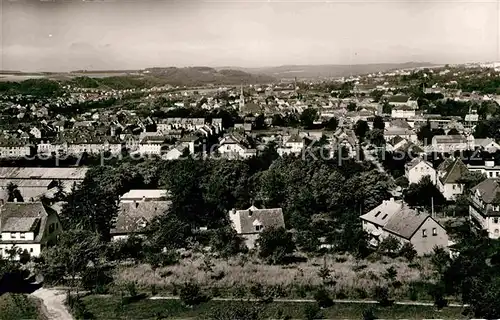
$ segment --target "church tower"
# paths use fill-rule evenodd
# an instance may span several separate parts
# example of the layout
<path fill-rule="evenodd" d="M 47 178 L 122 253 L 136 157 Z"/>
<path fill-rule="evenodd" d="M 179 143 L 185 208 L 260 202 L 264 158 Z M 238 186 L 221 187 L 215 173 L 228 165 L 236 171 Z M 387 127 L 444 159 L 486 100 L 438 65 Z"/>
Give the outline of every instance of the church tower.
<path fill-rule="evenodd" d="M 243 85 L 241 85 L 240 99 L 239 104 L 239 108 L 241 112 L 245 104 L 245 101 L 243 89 Z"/>

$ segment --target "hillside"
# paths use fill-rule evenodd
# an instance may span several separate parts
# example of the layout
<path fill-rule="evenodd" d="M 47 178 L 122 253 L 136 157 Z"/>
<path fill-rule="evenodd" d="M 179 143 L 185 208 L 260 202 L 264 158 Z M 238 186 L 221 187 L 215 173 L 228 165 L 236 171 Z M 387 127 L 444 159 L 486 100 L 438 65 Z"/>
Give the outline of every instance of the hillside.
<path fill-rule="evenodd" d="M 152 68 L 146 69 L 142 72 L 160 79 L 171 85 L 186 86 L 192 86 L 210 84 L 245 84 L 268 83 L 272 82 L 275 80 L 272 76 L 266 75 L 262 75 L 257 72 L 250 73 L 240 70 L 226 69 L 222 70 L 218 70 L 208 67 L 191 67 L 183 68 L 170 67 L 166 68 Z"/>
<path fill-rule="evenodd" d="M 306 78 L 310 79 L 315 78 L 322 78 L 341 77 L 353 75 L 357 75 L 370 73 L 400 69 L 405 69 L 421 67 L 433 66 L 433 64 L 424 62 L 423 63 L 411 62 L 405 63 L 394 63 L 372 64 L 339 65 L 289 65 L 273 67 L 255 68 L 239 68 L 229 67 L 231 68 L 240 70 L 245 72 L 263 74 L 280 79 L 285 78 L 292 78 L 296 77 L 300 79 Z M 219 69 L 222 70 L 227 69 L 224 67 Z"/>

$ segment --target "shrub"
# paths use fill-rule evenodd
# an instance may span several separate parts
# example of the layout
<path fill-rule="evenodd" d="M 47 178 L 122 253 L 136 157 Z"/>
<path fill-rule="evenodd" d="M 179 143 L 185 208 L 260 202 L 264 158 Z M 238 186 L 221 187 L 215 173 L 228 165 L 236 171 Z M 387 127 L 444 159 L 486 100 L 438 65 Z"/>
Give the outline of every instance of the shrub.
<path fill-rule="evenodd" d="M 333 305 L 333 301 L 330 296 L 328 292 L 325 288 L 321 288 L 317 290 L 314 295 L 314 298 L 317 302 L 319 307 L 323 308 L 327 308 L 332 306 Z"/>
<path fill-rule="evenodd" d="M 399 251 L 399 255 L 404 257 L 405 258 L 410 262 L 412 262 L 415 258 L 417 255 L 417 251 L 416 251 L 411 243 L 407 242 L 408 243 L 403 244 Z"/>
<path fill-rule="evenodd" d="M 313 320 L 321 318 L 320 312 L 320 308 L 317 305 L 313 304 L 306 304 L 304 308 L 304 316 L 306 320 Z"/>
<path fill-rule="evenodd" d="M 265 293 L 264 294 L 264 289 L 261 283 L 255 283 L 251 285 L 250 289 L 250 293 L 256 298 L 261 298 L 263 297 Z"/>
<path fill-rule="evenodd" d="M 378 318 L 375 315 L 374 310 L 371 306 L 363 311 L 363 319 L 366 320 L 375 320 Z"/>
<path fill-rule="evenodd" d="M 279 228 L 271 228 L 265 229 L 260 235 L 257 241 L 259 249 L 259 256 L 266 259 L 273 264 L 277 264 L 282 263 L 286 256 L 292 253 L 295 249 L 295 245 L 292 238 L 292 235 L 286 231 L 283 227 Z"/>
<path fill-rule="evenodd" d="M 185 305 L 190 306 L 194 306 L 206 301 L 208 297 L 207 297 L 203 294 L 199 285 L 191 282 L 187 283 L 185 283 L 180 289 L 180 294 L 179 292 L 180 299 Z"/>
<path fill-rule="evenodd" d="M 382 307 L 390 306 L 393 304 L 393 300 L 390 300 L 389 297 L 389 289 L 386 287 L 381 287 L 379 286 L 375 288 L 375 295 L 376 299 Z"/>

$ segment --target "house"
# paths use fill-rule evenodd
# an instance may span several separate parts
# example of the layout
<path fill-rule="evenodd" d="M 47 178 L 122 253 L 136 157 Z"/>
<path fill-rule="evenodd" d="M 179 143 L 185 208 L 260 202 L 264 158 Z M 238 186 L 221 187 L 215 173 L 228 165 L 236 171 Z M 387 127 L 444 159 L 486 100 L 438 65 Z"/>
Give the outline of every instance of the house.
<path fill-rule="evenodd" d="M 157 200 L 137 201 L 121 201 L 119 205 L 117 217 L 115 219 L 113 227 L 110 231 L 112 241 L 113 240 L 127 239 L 131 234 L 140 236 L 142 235 L 146 227 L 154 218 L 167 212 L 171 204 L 170 201 Z M 165 191 L 163 190 L 147 190 L 150 191 Z"/>
<path fill-rule="evenodd" d="M 162 136 L 146 136 L 140 141 L 138 151 L 141 154 L 160 155 L 162 151 L 162 150 L 166 145 L 166 137 Z"/>
<path fill-rule="evenodd" d="M 26 252 L 33 257 L 38 257 L 44 247 L 49 246 L 55 243 L 62 229 L 57 213 L 53 210 L 45 208 L 41 202 L 8 202 L 0 205 L 0 229 L 1 233 L 0 246 L 0 256 L 5 257 L 9 256 L 8 251 L 14 247 Z M 14 260 L 20 257 L 15 255 Z"/>
<path fill-rule="evenodd" d="M 469 198 L 469 215 L 470 219 L 479 229 L 486 230 L 490 238 L 497 239 L 500 237 L 499 229 L 500 230 L 500 182 L 499 178 L 488 178 L 471 189 L 471 192 Z"/>
<path fill-rule="evenodd" d="M 29 144 L 25 143 L 21 140 L 17 138 L 12 137 L 6 138 L 2 137 L 0 140 L 0 158 L 18 158 L 30 156 L 32 150 Z"/>
<path fill-rule="evenodd" d="M 464 185 L 461 180 L 468 170 L 464 163 L 459 159 L 454 160 L 450 158 L 448 158 L 439 165 L 437 171 L 437 184 L 438 188 L 445 198 L 447 200 L 451 201 L 456 199 L 456 196 L 462 194 L 464 190 Z"/>
<path fill-rule="evenodd" d="M 491 178 L 495 178 L 500 177 L 500 166 L 495 164 L 495 160 L 485 160 L 483 165 L 469 164 L 467 166 L 468 170 L 472 172 L 480 172 L 486 175 L 486 177 Z"/>
<path fill-rule="evenodd" d="M 436 185 L 436 171 L 431 163 L 427 161 L 420 158 L 415 158 L 410 162 L 405 165 L 405 175 L 408 180 L 410 184 L 413 183 L 418 183 L 425 176 L 429 176 L 431 181 Z"/>
<path fill-rule="evenodd" d="M 277 148 L 277 151 L 280 156 L 282 156 L 286 154 L 300 154 L 304 148 L 305 146 L 304 138 L 300 137 L 300 135 L 298 134 L 293 134 L 290 136 L 285 138 L 285 142 L 283 146 L 284 147 Z"/>
<path fill-rule="evenodd" d="M 384 200 L 382 204 L 360 217 L 362 221 L 363 230 L 368 233 L 371 239 L 370 242 L 373 246 L 377 246 L 384 239 L 391 236 L 399 240 L 402 244 L 407 243 L 411 243 L 419 255 L 430 253 L 437 247 L 447 247 L 449 239 L 445 229 L 433 218 L 429 215 L 409 208 L 403 202 L 394 200 L 392 197 L 390 200 Z"/>
<path fill-rule="evenodd" d="M 400 119 L 414 118 L 416 115 L 416 109 L 407 105 L 399 105 L 394 107 L 393 107 L 391 111 L 391 117 L 394 118 L 402 118 Z"/>
<path fill-rule="evenodd" d="M 238 210 L 232 209 L 229 213 L 229 218 L 233 227 L 239 235 L 243 237 L 246 245 L 249 249 L 253 249 L 260 234 L 264 229 L 272 227 L 276 228 L 285 227 L 283 212 L 281 208 L 265 209 L 259 209 L 254 206 L 252 206 L 245 210 Z"/>
<path fill-rule="evenodd" d="M 486 138 L 484 139 L 476 139 L 474 140 L 474 144 L 475 148 L 491 153 L 495 153 L 496 151 L 500 150 L 500 144 L 496 143 L 494 139 Z"/>
<path fill-rule="evenodd" d="M 387 141 L 386 142 L 386 151 L 390 151 L 388 152 L 394 151 L 401 147 L 402 147 L 408 143 L 408 140 L 405 139 L 399 136 L 395 136 L 395 137 Z"/>
<path fill-rule="evenodd" d="M 333 143 L 336 150 L 343 148 L 348 152 L 349 157 L 356 157 L 358 149 L 358 141 L 356 136 L 353 130 L 343 129 L 345 128 L 339 128 L 334 132 L 333 137 Z"/>
<path fill-rule="evenodd" d="M 384 129 L 384 139 L 387 141 L 392 139 L 398 136 L 405 139 L 410 142 L 415 143 L 417 143 L 418 139 L 417 135 L 413 129 L 404 128 L 396 127 L 387 127 L 385 128 Z"/>
<path fill-rule="evenodd" d="M 124 194 L 120 198 L 120 203 L 128 203 L 140 201 L 166 201 L 168 194 L 167 190 L 157 189 L 134 189 Z"/>
<path fill-rule="evenodd" d="M 474 137 L 471 135 L 467 137 L 460 135 L 437 135 L 432 138 L 432 147 L 433 151 L 438 152 L 444 152 L 448 153 L 456 151 L 463 151 L 474 148 Z"/>
<path fill-rule="evenodd" d="M 238 135 L 234 134 L 229 134 L 231 135 L 227 135 L 221 139 L 218 146 L 217 151 L 220 155 L 229 159 L 235 159 L 239 158 L 242 159 L 249 158 L 256 155 L 256 150 L 254 149 L 248 148 L 243 138 Z"/>

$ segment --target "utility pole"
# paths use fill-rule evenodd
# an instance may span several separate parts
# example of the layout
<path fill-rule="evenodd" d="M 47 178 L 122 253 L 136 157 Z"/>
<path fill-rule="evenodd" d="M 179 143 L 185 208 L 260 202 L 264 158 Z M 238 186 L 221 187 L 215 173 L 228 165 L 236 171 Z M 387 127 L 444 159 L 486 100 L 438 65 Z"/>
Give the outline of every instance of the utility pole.
<path fill-rule="evenodd" d="M 431 197 L 431 217 L 434 218 L 434 204 L 433 197 Z"/>

